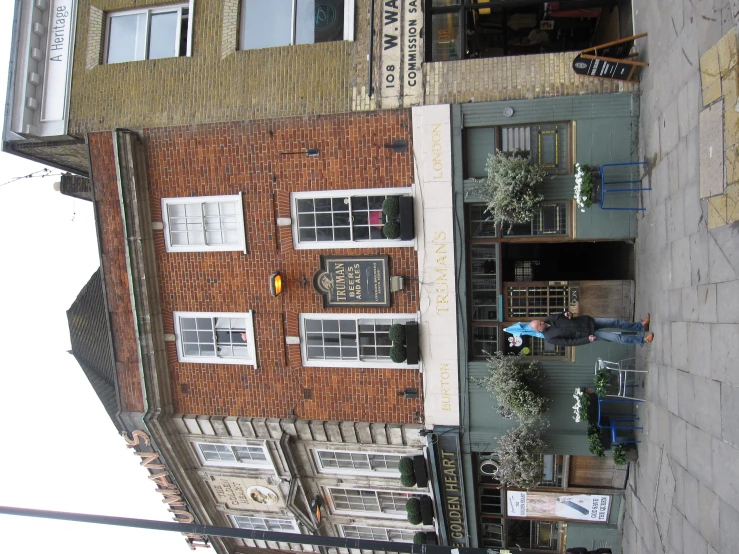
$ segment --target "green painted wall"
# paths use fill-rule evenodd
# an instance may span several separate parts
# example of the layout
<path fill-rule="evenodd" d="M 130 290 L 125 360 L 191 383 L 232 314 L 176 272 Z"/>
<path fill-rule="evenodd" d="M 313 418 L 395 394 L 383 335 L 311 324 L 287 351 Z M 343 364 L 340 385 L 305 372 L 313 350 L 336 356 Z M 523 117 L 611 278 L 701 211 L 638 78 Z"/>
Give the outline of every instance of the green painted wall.
<path fill-rule="evenodd" d="M 581 164 L 596 165 L 637 161 L 639 98 L 633 94 L 600 94 L 553 98 L 464 104 L 460 106 L 460 123 L 464 129 L 473 131 L 468 133 L 465 156 L 473 157 L 471 170 L 476 174 L 484 164 L 484 159 L 492 150 L 492 132 L 481 128 L 498 125 L 513 126 L 535 123 L 574 121 L 575 141 L 573 159 Z M 636 233 L 636 212 L 604 210 L 595 205 L 584 212 L 576 211 L 576 239 L 614 239 L 633 238 Z M 574 176 L 569 175 L 548 177 L 539 189 L 547 199 L 569 199 L 573 196 Z M 606 206 L 617 207 L 634 206 L 637 199 L 628 194 L 610 194 Z M 463 167 L 462 148 L 454 159 L 455 166 Z M 513 117 L 504 117 L 504 107 L 513 107 Z M 465 194 L 472 185 L 472 180 L 461 183 Z M 467 203 L 479 200 L 472 196 L 464 198 Z"/>

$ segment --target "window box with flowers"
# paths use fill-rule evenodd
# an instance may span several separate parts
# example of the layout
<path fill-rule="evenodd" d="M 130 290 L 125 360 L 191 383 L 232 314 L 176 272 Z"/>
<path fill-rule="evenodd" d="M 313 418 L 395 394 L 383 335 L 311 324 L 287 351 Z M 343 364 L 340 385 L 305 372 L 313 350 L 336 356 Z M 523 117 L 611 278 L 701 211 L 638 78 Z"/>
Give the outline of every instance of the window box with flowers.
<path fill-rule="evenodd" d="M 601 186 L 600 185 L 600 173 L 597 166 L 591 166 L 584 164 L 576 163 L 574 167 L 575 180 L 574 193 L 574 199 L 581 212 L 585 212 L 586 208 L 590 208 L 593 203 L 599 203 Z"/>

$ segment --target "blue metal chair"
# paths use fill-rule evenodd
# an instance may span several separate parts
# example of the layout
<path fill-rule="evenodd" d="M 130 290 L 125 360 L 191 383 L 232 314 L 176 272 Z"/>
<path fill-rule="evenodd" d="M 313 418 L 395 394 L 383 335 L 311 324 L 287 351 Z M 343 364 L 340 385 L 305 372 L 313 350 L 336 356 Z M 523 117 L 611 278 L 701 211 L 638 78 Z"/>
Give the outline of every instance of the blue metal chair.
<path fill-rule="evenodd" d="M 606 168 L 630 166 L 636 166 L 638 171 L 638 166 L 647 166 L 649 162 L 627 162 L 621 163 L 604 164 L 600 166 L 601 183 L 602 185 L 599 206 L 602 210 L 629 210 L 644 211 L 645 207 L 608 207 L 604 206 L 607 193 L 630 193 L 642 191 L 652 191 L 651 187 L 641 187 L 641 177 L 636 179 L 625 177 L 616 177 L 617 180 L 608 181 L 606 178 Z M 625 187 L 609 188 L 610 185 L 631 185 L 625 189 Z M 639 183 L 639 187 L 633 187 L 634 183 Z"/>
<path fill-rule="evenodd" d="M 636 402 L 632 399 L 620 398 L 608 398 L 598 397 L 598 417 L 597 426 L 602 429 L 606 429 L 610 430 L 611 443 L 615 445 L 634 444 L 642 442 L 634 439 L 619 439 L 617 435 L 619 431 L 630 431 L 643 430 L 643 427 L 639 427 L 631 425 L 621 425 L 621 423 L 627 423 L 634 422 L 639 419 L 636 415 L 603 415 L 602 403 L 613 402 Z M 603 418 L 608 418 L 608 423 L 603 422 Z"/>

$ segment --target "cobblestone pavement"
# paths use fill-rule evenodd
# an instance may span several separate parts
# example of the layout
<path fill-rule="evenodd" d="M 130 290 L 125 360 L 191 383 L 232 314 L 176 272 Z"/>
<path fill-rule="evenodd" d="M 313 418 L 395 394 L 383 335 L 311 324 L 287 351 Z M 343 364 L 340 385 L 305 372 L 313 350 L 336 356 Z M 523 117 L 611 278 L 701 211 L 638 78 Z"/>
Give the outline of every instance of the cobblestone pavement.
<path fill-rule="evenodd" d="M 646 386 L 647 402 L 638 407 L 644 428 L 638 448 L 639 460 L 632 464 L 625 502 L 623 553 L 739 554 L 739 304 L 739 223 L 725 223 L 709 212 L 718 202 L 707 197 L 728 195 L 723 166 L 734 137 L 727 133 L 722 142 L 723 120 L 731 126 L 739 119 L 730 79 L 705 93 L 710 83 L 701 81 L 701 57 L 720 50 L 718 43 L 728 33 L 736 33 L 734 16 L 739 13 L 738 0 L 633 0 L 635 33 L 648 32 L 637 44 L 641 57 L 651 65 L 642 75 L 640 134 L 640 159 L 652 162 L 648 178 L 653 190 L 644 197 L 645 211 L 639 214 L 636 248 L 637 286 L 636 312 L 639 317 L 651 311 L 655 342 L 638 349 L 639 365 L 649 370 Z M 725 98 L 725 106 L 720 101 L 704 113 L 704 99 Z M 729 63 L 720 71 L 729 72 Z"/>

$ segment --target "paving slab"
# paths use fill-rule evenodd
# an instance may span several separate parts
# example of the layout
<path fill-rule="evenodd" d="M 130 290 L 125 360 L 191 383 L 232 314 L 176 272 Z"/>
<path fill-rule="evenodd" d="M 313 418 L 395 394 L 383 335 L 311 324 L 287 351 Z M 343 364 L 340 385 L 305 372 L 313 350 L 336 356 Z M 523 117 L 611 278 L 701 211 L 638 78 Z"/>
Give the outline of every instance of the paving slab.
<path fill-rule="evenodd" d="M 724 382 L 720 386 L 720 435 L 716 434 L 728 443 L 739 448 L 739 387 L 734 386 Z"/>
<path fill-rule="evenodd" d="M 724 160 L 723 101 L 719 100 L 709 106 L 700 113 L 700 198 L 706 198 L 722 194 L 724 190 Z M 715 98 L 712 93 L 710 103 L 718 99 L 720 95 L 720 83 Z M 704 104 L 706 104 L 706 90 L 704 86 L 703 92 Z"/>

